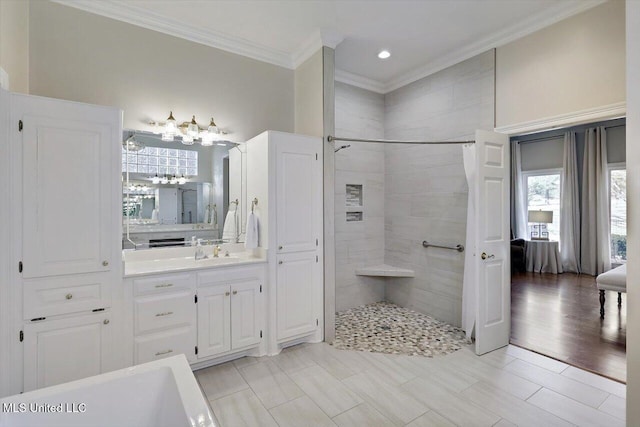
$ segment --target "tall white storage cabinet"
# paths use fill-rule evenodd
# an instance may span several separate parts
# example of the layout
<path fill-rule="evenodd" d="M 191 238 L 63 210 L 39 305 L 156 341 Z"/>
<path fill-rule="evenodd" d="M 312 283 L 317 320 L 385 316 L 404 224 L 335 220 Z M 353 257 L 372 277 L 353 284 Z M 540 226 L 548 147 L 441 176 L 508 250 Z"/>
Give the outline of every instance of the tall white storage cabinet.
<path fill-rule="evenodd" d="M 322 337 L 323 298 L 322 185 L 322 138 L 271 131 L 267 131 L 247 142 L 247 194 L 249 201 L 258 198 L 257 211 L 260 222 L 259 245 L 267 250 L 270 276 L 269 308 L 270 318 L 269 352 L 274 353 L 289 342 L 300 341 L 320 341 Z"/>
<path fill-rule="evenodd" d="M 120 151 L 122 112 L 117 109 L 3 92 L 2 99 L 5 113 L 1 119 L 6 132 L 2 134 L 3 152 L 9 153 L 3 161 L 9 172 L 8 198 L 10 215 L 6 223 L 9 246 L 3 256 L 9 268 L 3 294 L 7 299 L 2 305 L 2 337 L 10 337 L 6 342 L 13 368 L 10 392 L 26 391 L 101 373 L 120 367 L 122 357 L 118 350 L 114 301 L 120 300 L 122 278 L 121 255 L 121 192 Z"/>

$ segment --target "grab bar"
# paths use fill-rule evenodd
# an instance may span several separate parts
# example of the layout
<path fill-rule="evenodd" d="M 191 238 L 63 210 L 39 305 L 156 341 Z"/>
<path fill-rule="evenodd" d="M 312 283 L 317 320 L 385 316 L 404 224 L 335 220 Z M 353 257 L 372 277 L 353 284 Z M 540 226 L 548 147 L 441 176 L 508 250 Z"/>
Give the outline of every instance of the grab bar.
<path fill-rule="evenodd" d="M 459 244 L 458 244 L 454 246 L 441 245 L 429 243 L 429 242 L 425 240 L 425 241 L 422 242 L 422 246 L 426 248 L 431 247 L 432 247 L 455 250 L 458 252 L 463 252 L 465 249 L 463 245 Z"/>

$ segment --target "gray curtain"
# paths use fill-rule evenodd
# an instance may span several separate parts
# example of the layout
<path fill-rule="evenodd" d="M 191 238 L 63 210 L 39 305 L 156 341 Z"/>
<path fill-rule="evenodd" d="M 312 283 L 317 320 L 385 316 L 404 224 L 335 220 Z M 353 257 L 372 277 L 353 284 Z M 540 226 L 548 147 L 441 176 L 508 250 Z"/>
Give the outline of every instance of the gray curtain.
<path fill-rule="evenodd" d="M 527 225 L 526 206 L 527 206 L 522 179 L 521 154 L 519 141 L 514 141 L 511 145 L 511 213 L 511 228 L 515 238 L 527 239 Z"/>
<path fill-rule="evenodd" d="M 611 256 L 609 223 L 610 219 L 606 140 L 606 131 L 604 127 L 590 128 L 585 131 L 585 142 L 583 166 L 582 193 L 582 202 L 580 267 L 583 273 L 594 275 L 607 271 L 611 268 Z"/>
<path fill-rule="evenodd" d="M 566 132 L 564 135 L 564 150 L 563 161 L 562 184 L 560 206 L 560 256 L 564 272 L 565 271 L 580 273 L 580 243 L 581 239 L 580 234 L 580 205 L 578 179 L 578 168 L 577 159 L 576 136 L 574 132 Z"/>

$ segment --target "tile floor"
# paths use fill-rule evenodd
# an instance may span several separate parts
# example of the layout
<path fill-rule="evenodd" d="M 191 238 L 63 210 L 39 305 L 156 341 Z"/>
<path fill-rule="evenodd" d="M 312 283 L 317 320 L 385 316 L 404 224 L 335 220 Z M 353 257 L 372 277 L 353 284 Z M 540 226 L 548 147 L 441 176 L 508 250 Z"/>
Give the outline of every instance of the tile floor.
<path fill-rule="evenodd" d="M 501 426 L 624 426 L 626 386 L 517 347 L 509 346 L 480 357 L 475 356 L 469 346 L 449 355 L 432 358 L 339 350 L 324 343 L 302 345 L 286 349 L 277 357 L 245 358 L 201 370 L 195 373 L 222 427 L 263 426 L 286 427 L 329 426 L 367 426 Z"/>

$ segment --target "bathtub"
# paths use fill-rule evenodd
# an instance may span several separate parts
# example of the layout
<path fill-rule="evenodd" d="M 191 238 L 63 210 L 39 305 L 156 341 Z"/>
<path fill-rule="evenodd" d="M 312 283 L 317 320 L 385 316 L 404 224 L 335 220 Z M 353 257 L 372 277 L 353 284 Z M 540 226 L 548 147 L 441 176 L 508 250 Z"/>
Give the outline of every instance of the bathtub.
<path fill-rule="evenodd" d="M 104 374 L 0 399 L 0 427 L 62 426 L 69 427 L 106 427 L 125 426 L 138 427 L 165 426 L 169 427 L 186 426 L 218 427 L 219 425 L 199 387 L 184 355 L 179 355 Z"/>

